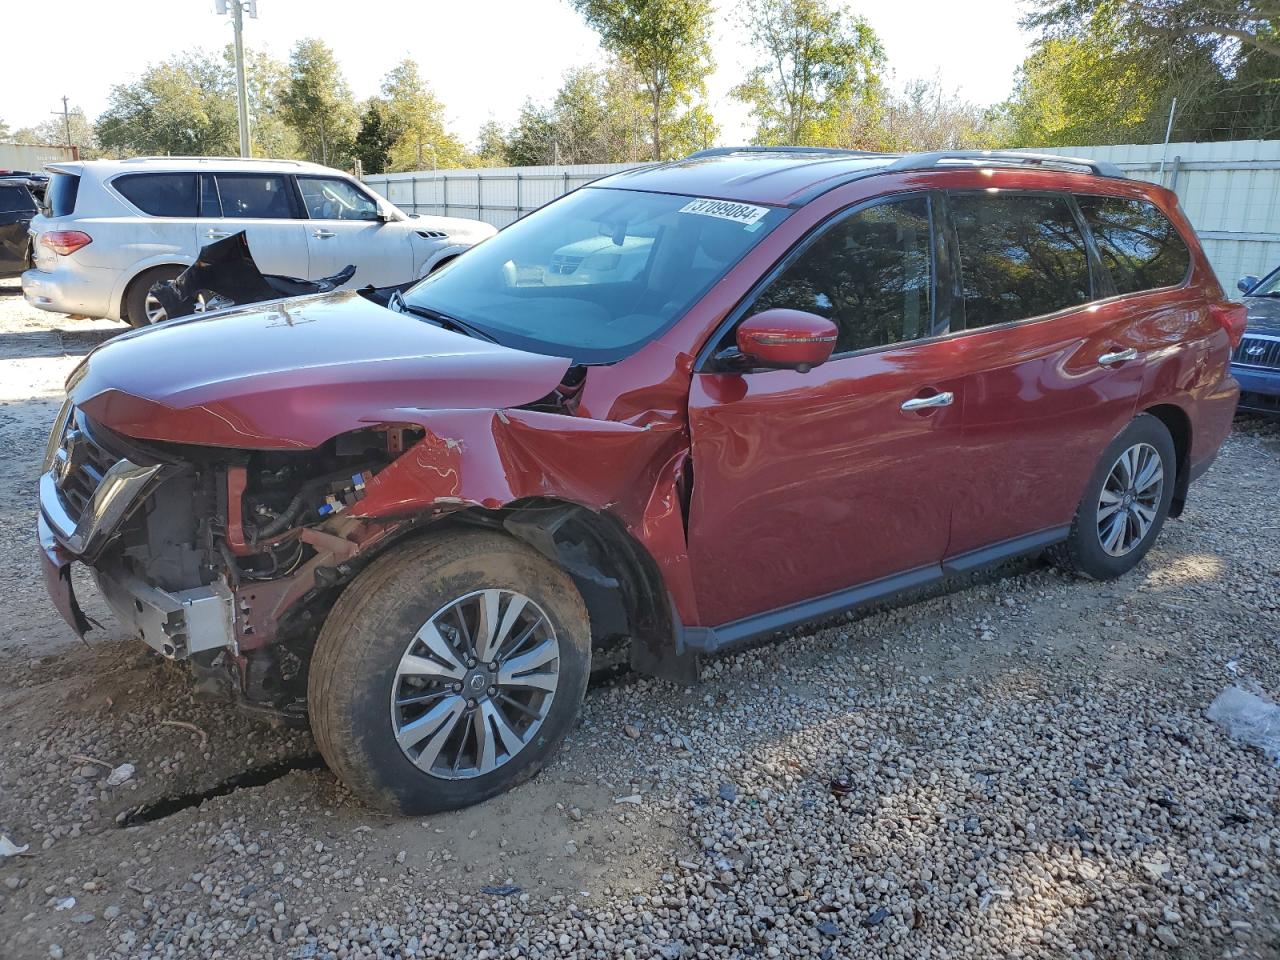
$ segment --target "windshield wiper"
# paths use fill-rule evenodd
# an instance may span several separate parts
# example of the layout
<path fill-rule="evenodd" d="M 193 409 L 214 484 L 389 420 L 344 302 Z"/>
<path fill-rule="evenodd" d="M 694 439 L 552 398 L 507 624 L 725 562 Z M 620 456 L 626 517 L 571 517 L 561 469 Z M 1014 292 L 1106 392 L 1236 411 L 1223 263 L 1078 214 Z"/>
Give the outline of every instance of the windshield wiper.
<path fill-rule="evenodd" d="M 493 343 L 498 343 L 492 335 L 466 322 L 433 309 L 410 304 L 405 301 L 400 291 L 396 289 L 388 299 L 388 308 L 396 312 L 410 314 L 444 328 Z"/>

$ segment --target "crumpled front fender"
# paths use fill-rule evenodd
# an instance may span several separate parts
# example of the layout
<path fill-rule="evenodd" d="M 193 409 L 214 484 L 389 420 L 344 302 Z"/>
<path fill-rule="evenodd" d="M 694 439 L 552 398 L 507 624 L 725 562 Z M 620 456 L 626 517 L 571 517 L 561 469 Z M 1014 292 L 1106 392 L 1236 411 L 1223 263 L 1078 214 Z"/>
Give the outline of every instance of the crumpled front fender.
<path fill-rule="evenodd" d="M 454 410 L 413 418 L 427 429 L 425 437 L 366 483 L 365 497 L 347 512 L 347 516 L 380 520 L 473 507 L 496 509 L 533 497 L 557 498 L 615 516 L 653 558 L 684 622 L 696 622 L 678 483 L 689 451 L 688 435 L 681 423 L 654 423 L 642 426 L 524 410 Z"/>

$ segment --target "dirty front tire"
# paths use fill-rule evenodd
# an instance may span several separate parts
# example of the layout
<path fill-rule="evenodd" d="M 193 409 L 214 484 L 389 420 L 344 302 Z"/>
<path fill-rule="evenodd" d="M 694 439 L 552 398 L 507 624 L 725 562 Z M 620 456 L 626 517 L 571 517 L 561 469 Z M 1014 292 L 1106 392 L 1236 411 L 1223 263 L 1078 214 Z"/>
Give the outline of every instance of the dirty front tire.
<path fill-rule="evenodd" d="M 1141 561 L 1156 540 L 1168 515 L 1176 481 L 1176 449 L 1167 427 L 1155 416 L 1141 413 L 1108 445 L 1088 483 L 1071 525 L 1067 540 L 1048 551 L 1049 560 L 1065 571 L 1099 580 L 1114 579 L 1129 571 Z M 1159 471 L 1159 491 L 1149 485 L 1141 492 L 1133 488 L 1146 481 L 1145 471 L 1157 467 Z M 1121 460 L 1131 454 L 1135 464 L 1140 466 L 1131 484 L 1126 478 L 1128 471 Z M 1118 530 L 1115 516 L 1129 514 L 1124 530 Z M 1133 544 L 1124 549 L 1131 538 Z"/>
<path fill-rule="evenodd" d="M 152 268 L 138 275 L 130 284 L 125 297 L 125 309 L 127 322 L 133 327 L 147 327 L 151 322 L 147 317 L 145 302 L 150 289 L 156 284 L 171 281 L 177 277 L 186 268 L 171 265 Z"/>
<path fill-rule="evenodd" d="M 590 671 L 590 629 L 585 605 L 571 578 L 534 549 L 500 532 L 452 531 L 432 534 L 399 546 L 373 563 L 346 588 L 320 631 L 310 667 L 308 693 L 311 727 L 328 767 L 366 804 L 399 814 L 416 815 L 463 807 L 486 800 L 534 776 L 549 759 L 577 719 Z M 465 653 L 485 655 L 485 636 L 491 637 L 487 663 Z M 557 656 L 547 660 L 549 642 Z"/>

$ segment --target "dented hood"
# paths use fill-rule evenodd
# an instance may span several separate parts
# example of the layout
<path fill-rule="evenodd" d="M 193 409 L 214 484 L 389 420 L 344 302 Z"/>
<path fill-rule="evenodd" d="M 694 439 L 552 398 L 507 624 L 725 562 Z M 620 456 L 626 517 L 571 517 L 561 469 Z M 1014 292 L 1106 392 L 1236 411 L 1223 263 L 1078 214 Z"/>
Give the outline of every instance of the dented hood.
<path fill-rule="evenodd" d="M 445 330 L 411 315 L 395 313 L 348 290 L 256 305 L 205 316 L 186 318 L 131 332 L 97 347 L 68 380 L 68 394 L 91 418 L 124 435 L 142 439 L 259 449 L 312 448 L 340 433 L 377 423 L 418 423 L 437 409 L 497 409 L 530 403 L 550 393 L 566 373 L 570 360 L 516 350 Z"/>

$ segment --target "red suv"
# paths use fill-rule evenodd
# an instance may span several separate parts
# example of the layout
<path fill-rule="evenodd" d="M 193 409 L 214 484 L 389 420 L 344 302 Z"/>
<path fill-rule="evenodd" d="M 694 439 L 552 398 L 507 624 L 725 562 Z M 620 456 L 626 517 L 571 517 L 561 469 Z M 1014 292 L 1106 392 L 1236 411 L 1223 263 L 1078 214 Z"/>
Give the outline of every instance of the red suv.
<path fill-rule="evenodd" d="M 413 287 L 309 296 L 175 320 L 103 344 L 72 375 L 41 479 L 40 537 L 50 595 L 78 634 L 89 628 L 70 591 L 69 563 L 86 562 L 124 628 L 247 706 L 309 722 L 326 761 L 367 802 L 413 814 L 475 803 L 533 775 L 575 722 L 593 661 L 625 652 L 636 670 L 688 681 L 701 655 L 1015 555 L 1048 549 L 1064 568 L 1105 579 L 1137 564 L 1227 435 L 1239 391 L 1227 368 L 1245 309 L 1227 301 L 1172 193 L 1096 163 L 1022 154 L 881 155 L 777 148 L 717 150 L 603 179 L 529 215 Z"/>

